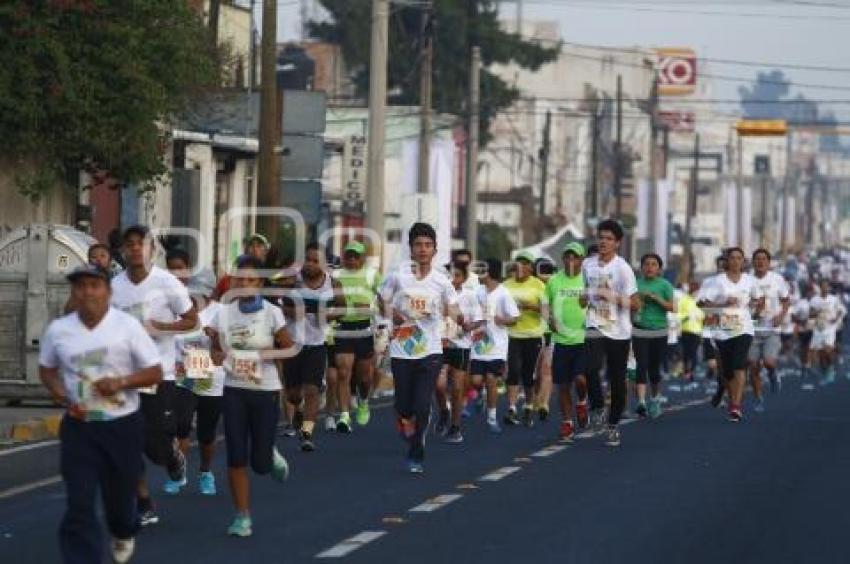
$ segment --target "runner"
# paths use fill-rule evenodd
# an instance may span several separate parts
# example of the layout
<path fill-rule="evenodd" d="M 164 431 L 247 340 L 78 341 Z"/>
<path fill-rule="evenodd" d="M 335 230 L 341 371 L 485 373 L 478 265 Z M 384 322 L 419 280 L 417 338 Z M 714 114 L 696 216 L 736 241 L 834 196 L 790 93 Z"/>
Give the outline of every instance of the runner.
<path fill-rule="evenodd" d="M 225 381 L 223 407 L 229 483 L 236 514 L 226 533 L 232 536 L 247 537 L 252 535 L 252 520 L 250 510 L 250 486 L 247 467 L 249 463 L 257 475 L 271 474 L 276 481 L 283 481 L 288 477 L 289 469 L 287 462 L 274 446 L 277 425 L 280 412 L 280 380 L 276 364 L 270 353 L 279 358 L 282 352 L 277 349 L 290 349 L 293 345 L 281 310 L 263 298 L 260 293 L 265 281 L 260 274 L 264 264 L 255 257 L 247 256 L 239 259 L 231 279 L 232 289 L 223 297 L 224 303 L 209 325 L 214 355 L 224 355 Z"/>
<path fill-rule="evenodd" d="M 810 303 L 811 310 L 810 315 L 815 321 L 815 325 L 810 346 L 815 355 L 821 374 L 820 386 L 824 386 L 835 382 L 835 351 L 837 331 L 843 318 L 846 313 L 846 309 L 840 299 L 833 292 L 829 280 L 823 279 L 820 284 L 821 294 L 813 298 Z"/>
<path fill-rule="evenodd" d="M 597 227 L 598 254 L 585 260 L 582 266 L 582 274 L 587 291 L 580 302 L 588 307 L 586 317 L 586 352 L 588 356 L 588 377 L 590 389 L 599 385 L 600 379 L 599 373 L 603 359 L 606 363 L 606 375 L 609 383 L 611 398 L 606 435 L 606 445 L 614 447 L 619 446 L 621 441 L 619 423 L 626 404 L 626 367 L 632 334 L 631 312 L 639 310 L 640 304 L 635 276 L 629 264 L 617 254 L 624 235 L 622 227 L 617 221 L 609 219 L 599 223 Z M 594 405 L 594 399 L 591 395 L 591 407 L 602 408 L 600 404 Z"/>
<path fill-rule="evenodd" d="M 271 246 L 267 238 L 263 234 L 255 233 L 244 239 L 243 252 L 242 256 L 252 256 L 256 258 L 265 265 L 271 248 Z M 226 274 L 219 279 L 216 288 L 216 296 L 221 297 L 230 289 L 231 278 L 230 274 Z"/>
<path fill-rule="evenodd" d="M 374 318 L 376 311 L 376 296 L 381 283 L 381 276 L 378 271 L 365 266 L 366 245 L 358 241 L 351 241 L 345 247 L 343 257 L 343 268 L 334 272 L 334 277 L 341 284 L 347 306 L 347 313 L 340 318 L 335 335 L 337 378 L 337 396 L 340 412 L 336 430 L 345 434 L 352 431 L 349 409 L 352 396 L 352 387 L 357 390 L 358 400 L 355 414 L 358 425 L 365 426 L 370 420 L 369 398 L 375 389 L 375 365 Z"/>
<path fill-rule="evenodd" d="M 559 430 L 559 439 L 566 442 L 572 441 L 575 433 L 573 418 L 572 386 L 575 385 L 576 397 L 575 411 L 579 428 L 585 428 L 588 423 L 585 341 L 585 309 L 580 302 L 580 298 L 584 291 L 584 283 L 581 273 L 586 250 L 579 242 L 572 242 L 565 246 L 562 253 L 563 267 L 547 281 L 545 292 L 544 311 L 552 329 L 553 350 L 552 373 L 554 382 L 558 387 L 559 406 L 561 411 L 561 422 Z"/>
<path fill-rule="evenodd" d="M 533 427 L 533 421 L 535 390 L 535 373 L 542 346 L 546 324 L 541 314 L 546 285 L 533 275 L 534 256 L 527 252 L 521 252 L 516 258 L 516 268 L 514 274 L 504 282 L 503 287 L 510 293 L 521 312 L 519 320 L 509 328 L 507 388 L 509 408 L 503 420 L 506 425 L 520 425 L 517 409 L 520 382 L 524 388 L 525 400 L 522 422 L 526 427 Z"/>
<path fill-rule="evenodd" d="M 815 355 L 811 348 L 811 344 L 815 323 L 811 313 L 811 303 L 817 292 L 813 285 L 807 284 L 791 315 L 795 321 L 799 348 L 801 387 L 802 391 L 811 391 L 815 389 L 810 380 Z"/>
<path fill-rule="evenodd" d="M 450 415 L 443 424 L 448 426 L 445 434 L 446 442 L 456 444 L 463 442 L 463 437 L 460 425 L 467 387 L 467 374 L 469 370 L 471 342 L 470 333 L 484 324 L 483 312 L 476 290 L 466 283 L 469 278 L 468 264 L 462 261 L 452 268 L 452 284 L 458 296 L 458 307 L 463 320 L 462 326 L 447 316 L 445 324 L 445 338 L 443 342 L 443 360 L 446 371 L 447 389 L 450 393 Z M 439 407 L 445 406 L 446 394 L 437 394 Z M 441 419 L 446 416 L 441 413 Z"/>
<path fill-rule="evenodd" d="M 508 353 L 509 336 L 507 328 L 516 323 L 520 316 L 520 312 L 514 300 L 501 283 L 503 265 L 501 261 L 492 258 L 485 261 L 487 267 L 485 271 L 478 273 L 481 286 L 477 292 L 478 300 L 482 307 L 483 315 L 487 322 L 485 326 L 477 328 L 472 334 L 472 344 L 470 372 L 473 386 L 478 389 L 481 397 L 481 388 L 486 385 L 486 421 L 490 432 L 497 434 L 503 432 L 497 421 L 498 379 L 504 374 Z"/>
<path fill-rule="evenodd" d="M 661 366 L 668 347 L 668 326 L 667 313 L 675 310 L 674 288 L 667 280 L 660 276 L 663 266 L 663 261 L 659 255 L 652 253 L 644 255 L 641 259 L 642 276 L 636 280 L 640 301 L 640 308 L 636 314 L 632 340 L 636 361 L 636 388 L 638 399 L 636 413 L 641 417 L 658 418 L 661 414 L 661 404 L 659 400 L 659 388 L 661 380 Z M 646 400 L 647 378 L 650 384 L 650 396 L 648 404 Z"/>
<path fill-rule="evenodd" d="M 175 409 L 177 422 L 176 434 L 181 452 L 188 457 L 193 419 L 196 419 L 196 432 L 200 454 L 198 489 L 202 495 L 215 495 L 217 491 L 212 466 L 215 450 L 216 431 L 220 420 L 224 378 L 224 370 L 214 360 L 211 354 L 211 341 L 205 331 L 220 308 L 220 304 L 211 298 L 215 293 L 215 281 L 212 277 L 198 276 L 190 280 L 191 260 L 187 252 L 172 250 L 167 254 L 166 261 L 168 269 L 172 274 L 185 284 L 198 312 L 201 328 L 193 332 L 179 335 L 175 338 L 176 354 L 176 374 Z M 184 483 L 168 480 L 164 487 L 164 492 L 171 495 L 178 494 Z"/>
<path fill-rule="evenodd" d="M 553 348 L 552 341 L 552 330 L 548 323 L 548 316 L 543 315 L 543 322 L 545 326 L 542 351 L 538 358 L 535 381 L 535 406 L 540 421 L 544 422 L 548 418 L 550 401 L 553 386 L 552 377 Z M 540 258 L 535 261 L 534 269 L 535 275 L 545 286 L 555 273 L 556 267 L 548 258 Z"/>
<path fill-rule="evenodd" d="M 704 307 L 714 310 L 710 313 L 719 316 L 719 321 L 713 332 L 713 337 L 716 342 L 720 357 L 720 363 L 729 396 L 729 421 L 740 422 L 742 418 L 742 401 L 746 375 L 748 355 L 755 330 L 750 307 L 755 303 L 755 313 L 759 314 L 764 305 L 764 300 L 760 299 L 757 283 L 753 277 L 743 272 L 744 258 L 743 250 L 737 247 L 732 247 L 726 251 L 726 273 L 717 276 L 710 286 L 704 293 Z"/>
<path fill-rule="evenodd" d="M 707 392 L 712 394 L 711 405 L 716 408 L 721 404 L 725 391 L 725 383 L 719 365 L 719 357 L 713 336 L 715 327 L 719 318 L 714 312 L 705 312 L 703 327 L 703 358 L 706 363 L 706 371 Z M 696 298 L 699 308 L 705 308 L 707 302 L 706 298 L 712 286 L 719 276 L 726 271 L 726 258 L 725 253 L 715 259 L 716 273 L 704 279 Z"/>
<path fill-rule="evenodd" d="M 762 413 L 765 409 L 762 392 L 761 373 L 762 364 L 767 371 L 772 393 L 776 393 L 779 387 L 778 377 L 776 372 L 778 359 L 781 348 L 780 330 L 790 306 L 788 285 L 782 276 L 770 270 L 771 253 L 764 249 L 757 249 L 752 255 L 753 275 L 757 283 L 759 295 L 765 299 L 765 305 L 758 316 L 755 327 L 755 335 L 749 352 L 750 378 L 755 400 L 754 409 L 755 413 Z"/>
<path fill-rule="evenodd" d="M 327 269 L 324 249 L 315 243 L 306 246 L 303 266 L 296 278 L 291 295 L 283 298 L 283 309 L 288 324 L 292 329 L 292 337 L 299 350 L 295 356 L 284 361 L 283 371 L 287 400 L 298 409 L 294 419 L 298 422 L 296 426 L 302 451 L 310 452 L 316 449 L 313 438 L 327 366 L 327 340 L 328 322 L 344 311 L 345 304 L 339 281 L 333 280 Z M 303 410 L 299 407 L 303 403 Z"/>
<path fill-rule="evenodd" d="M 181 487 L 186 484 L 186 461 L 176 442 L 176 418 L 174 410 L 175 382 L 175 335 L 196 330 L 199 326 L 197 312 L 184 285 L 169 272 L 151 264 L 154 242 L 146 226 L 131 226 L 123 233 L 123 248 L 127 269 L 112 280 L 112 305 L 128 313 L 140 321 L 157 344 L 162 362 L 163 381 L 152 389 L 141 389 L 141 409 L 145 422 L 145 454 L 151 462 L 166 469 L 172 483 L 168 488 Z M 142 525 L 154 524 L 159 521 L 143 474 L 138 487 L 139 509 Z"/>
<path fill-rule="evenodd" d="M 435 386 L 442 364 L 441 328 L 445 317 L 450 317 L 463 324 L 457 310 L 458 296 L 444 273 L 432 267 L 432 261 L 437 251 L 435 230 L 426 223 L 414 223 L 409 230 L 408 238 L 411 260 L 389 275 L 382 285 L 379 293 L 381 312 L 393 321 L 394 331 L 390 349 L 399 432 L 409 445 L 407 456 L 408 470 L 416 474 L 424 472 L 425 438 L 430 419 L 431 402 Z"/>
<path fill-rule="evenodd" d="M 66 511 L 59 529 L 60 549 L 65 563 L 96 563 L 103 559 L 101 525 L 97 519 L 96 497 L 99 492 L 102 497 L 107 528 L 111 536 L 111 552 L 115 563 L 129 562 L 135 548 L 135 537 L 139 526 L 136 503 L 136 490 L 141 475 L 144 440 L 144 423 L 140 413 L 138 388 L 156 385 L 162 380 L 160 355 L 156 345 L 137 321 L 130 316 L 110 306 L 110 277 L 106 270 L 88 264 L 75 270 L 68 276 L 77 310 L 50 323 L 40 343 L 39 366 L 40 378 L 55 403 L 67 408 L 60 427 L 61 473 L 66 485 Z"/>
<path fill-rule="evenodd" d="M 683 356 L 683 379 L 695 388 L 699 386 L 695 381 L 695 372 L 698 362 L 699 345 L 701 341 L 705 314 L 697 305 L 696 297 L 699 293 L 700 285 L 692 281 L 688 285 L 688 291 L 678 300 L 678 314 L 682 331 L 681 337 Z"/>

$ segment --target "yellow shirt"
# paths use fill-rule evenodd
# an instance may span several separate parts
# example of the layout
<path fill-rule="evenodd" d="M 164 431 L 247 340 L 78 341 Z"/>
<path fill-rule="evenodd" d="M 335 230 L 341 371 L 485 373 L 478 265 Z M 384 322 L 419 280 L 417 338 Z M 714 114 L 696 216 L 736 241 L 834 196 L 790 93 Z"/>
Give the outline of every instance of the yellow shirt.
<path fill-rule="evenodd" d="M 681 325 L 682 333 L 689 333 L 701 335 L 703 328 L 703 322 L 705 315 L 703 311 L 697 306 L 696 300 L 691 296 L 685 293 L 678 301 L 678 315 Z"/>
<path fill-rule="evenodd" d="M 547 324 L 539 311 L 534 311 L 522 308 L 528 304 L 540 307 L 545 297 L 545 284 L 536 277 L 531 276 L 523 282 L 518 282 L 514 277 L 507 280 L 502 284 L 515 301 L 521 312 L 519 319 L 515 325 L 510 327 L 508 331 L 510 338 L 537 338 L 542 337 L 547 328 Z"/>

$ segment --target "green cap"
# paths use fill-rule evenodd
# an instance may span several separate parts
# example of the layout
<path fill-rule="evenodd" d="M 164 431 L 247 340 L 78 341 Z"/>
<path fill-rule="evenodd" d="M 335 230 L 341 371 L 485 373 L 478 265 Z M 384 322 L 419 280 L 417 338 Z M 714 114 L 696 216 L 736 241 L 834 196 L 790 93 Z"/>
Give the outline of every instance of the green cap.
<path fill-rule="evenodd" d="M 532 252 L 525 250 L 527 251 L 521 251 L 516 255 L 515 260 L 518 261 L 522 260 L 531 263 L 535 263 L 535 257 Z"/>
<path fill-rule="evenodd" d="M 366 247 L 362 242 L 356 241 L 351 241 L 344 247 L 344 252 L 354 252 L 359 255 L 363 255 L 366 251 Z"/>
<path fill-rule="evenodd" d="M 581 243 L 577 242 L 572 242 L 564 246 L 563 253 L 571 252 L 579 257 L 586 257 L 586 251 L 584 247 Z"/>

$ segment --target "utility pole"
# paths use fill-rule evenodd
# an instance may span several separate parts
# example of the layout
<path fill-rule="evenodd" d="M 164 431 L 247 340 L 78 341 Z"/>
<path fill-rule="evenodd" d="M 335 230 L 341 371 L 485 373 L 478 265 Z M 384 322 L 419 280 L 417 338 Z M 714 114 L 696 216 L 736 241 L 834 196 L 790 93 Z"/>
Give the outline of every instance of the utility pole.
<path fill-rule="evenodd" d="M 616 86 L 616 132 L 614 170 L 614 191 L 616 199 L 616 218 L 619 222 L 622 212 L 622 75 L 618 74 Z"/>
<path fill-rule="evenodd" d="M 760 220 L 761 222 L 760 245 L 763 248 L 767 247 L 767 208 L 767 186 L 768 180 L 766 174 L 761 174 L 761 216 Z"/>
<path fill-rule="evenodd" d="M 213 41 L 213 45 L 218 46 L 218 38 L 220 15 L 220 4 L 221 0 L 210 0 L 209 27 Z"/>
<path fill-rule="evenodd" d="M 470 84 L 468 147 L 467 154 L 467 203 L 467 247 L 472 253 L 474 258 L 478 258 L 477 253 L 478 230 L 477 221 L 477 182 L 479 142 L 480 83 L 481 61 L 481 55 L 480 46 L 474 45 L 471 51 Z"/>
<path fill-rule="evenodd" d="M 656 156 L 658 141 L 658 132 L 656 116 L 658 105 L 658 75 L 655 71 L 653 78 L 650 95 L 649 115 L 650 125 L 650 147 L 649 158 L 650 176 L 648 206 L 648 234 L 650 245 L 649 249 L 654 249 L 656 237 L 657 217 L 657 190 L 658 180 L 657 167 L 658 165 Z"/>
<path fill-rule="evenodd" d="M 737 145 L 738 153 L 736 196 L 737 230 L 737 240 L 736 244 L 742 248 L 744 245 L 744 232 L 745 224 L 743 210 L 743 139 L 740 133 L 738 133 Z"/>
<path fill-rule="evenodd" d="M 257 88 L 257 64 L 256 41 L 255 16 L 256 0 L 251 0 L 250 9 L 251 13 L 250 26 L 250 90 L 252 91 Z"/>
<path fill-rule="evenodd" d="M 700 150 L 700 134 L 696 132 L 694 146 L 694 164 L 688 189 L 686 201 L 685 232 L 684 250 L 682 276 L 681 282 L 689 282 L 693 274 L 692 246 L 691 242 L 692 238 L 692 218 L 695 210 L 699 184 Z"/>
<path fill-rule="evenodd" d="M 384 214 L 385 199 L 384 182 L 385 123 L 387 84 L 388 33 L 389 0 L 372 0 L 372 7 L 369 100 L 368 166 L 367 173 L 368 186 L 367 201 L 367 225 L 382 246 L 385 239 Z M 380 260 L 383 254 L 382 249 L 373 248 L 372 253 Z"/>
<path fill-rule="evenodd" d="M 428 6 L 422 10 L 421 32 L 420 37 L 421 44 L 420 83 L 420 110 L 421 114 L 419 144 L 418 190 L 420 194 L 428 193 L 430 189 L 430 148 L 432 120 L 431 112 L 432 100 L 432 73 L 433 51 L 433 32 L 432 3 L 429 2 Z"/>
<path fill-rule="evenodd" d="M 591 169 L 590 173 L 591 179 L 591 199 L 590 212 L 592 218 L 597 218 L 599 214 L 598 203 L 598 171 L 599 165 L 598 161 L 599 137 L 599 111 L 596 103 L 593 109 L 591 139 Z"/>
<path fill-rule="evenodd" d="M 546 204 L 549 158 L 551 147 L 551 111 L 547 110 L 545 120 L 543 135 L 543 144 L 540 151 L 541 169 L 541 182 L 540 197 L 538 215 L 538 223 L 539 235 L 542 239 L 544 232 L 544 219 L 546 215 Z"/>
<path fill-rule="evenodd" d="M 280 200 L 280 184 L 279 157 L 276 152 L 279 141 L 280 119 L 278 108 L 278 99 L 276 69 L 277 0 L 263 0 L 262 40 L 261 45 L 261 88 L 259 138 L 259 164 L 257 204 L 262 207 L 278 207 Z M 276 214 L 265 214 L 257 219 L 259 231 L 268 237 L 272 244 L 277 243 L 279 238 L 279 218 Z"/>

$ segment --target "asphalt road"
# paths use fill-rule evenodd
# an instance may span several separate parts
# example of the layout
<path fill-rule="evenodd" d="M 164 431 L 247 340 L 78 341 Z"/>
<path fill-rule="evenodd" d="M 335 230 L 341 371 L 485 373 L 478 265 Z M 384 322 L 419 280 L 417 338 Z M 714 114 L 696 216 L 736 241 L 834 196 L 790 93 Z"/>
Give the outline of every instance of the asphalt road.
<path fill-rule="evenodd" d="M 318 434 L 318 452 L 298 453 L 295 439 L 278 440 L 294 470 L 284 486 L 267 478 L 252 477 L 254 537 L 235 540 L 224 535 L 232 514 L 224 473 L 223 443 L 215 463 L 220 495 L 205 499 L 196 492 L 194 459 L 188 488 L 178 497 L 157 496 L 162 522 L 140 534 L 136 562 L 228 563 L 237 562 L 287 563 L 316 561 L 320 553 L 352 562 L 558 562 L 597 563 L 718 562 L 850 562 L 850 548 L 842 539 L 850 524 L 850 412 L 850 382 L 844 380 L 813 392 L 800 391 L 798 379 L 788 379 L 782 394 L 768 398 L 768 411 L 761 416 L 746 412 L 744 423 L 734 425 L 704 403 L 704 395 L 669 394 L 673 408 L 657 421 L 632 421 L 624 427 L 621 448 L 605 448 L 599 436 L 581 439 L 571 446 L 557 445 L 554 419 L 532 429 L 510 428 L 501 436 L 488 435 L 481 420 L 470 421 L 462 446 L 430 441 L 424 476 L 412 476 L 403 471 L 403 446 L 393 430 L 391 409 L 375 409 L 372 423 L 349 436 Z M 64 507 L 64 489 L 56 480 L 56 445 L 0 454 L 0 562 L 58 562 L 56 532 Z M 151 478 L 157 492 L 164 476 L 158 469 Z"/>

